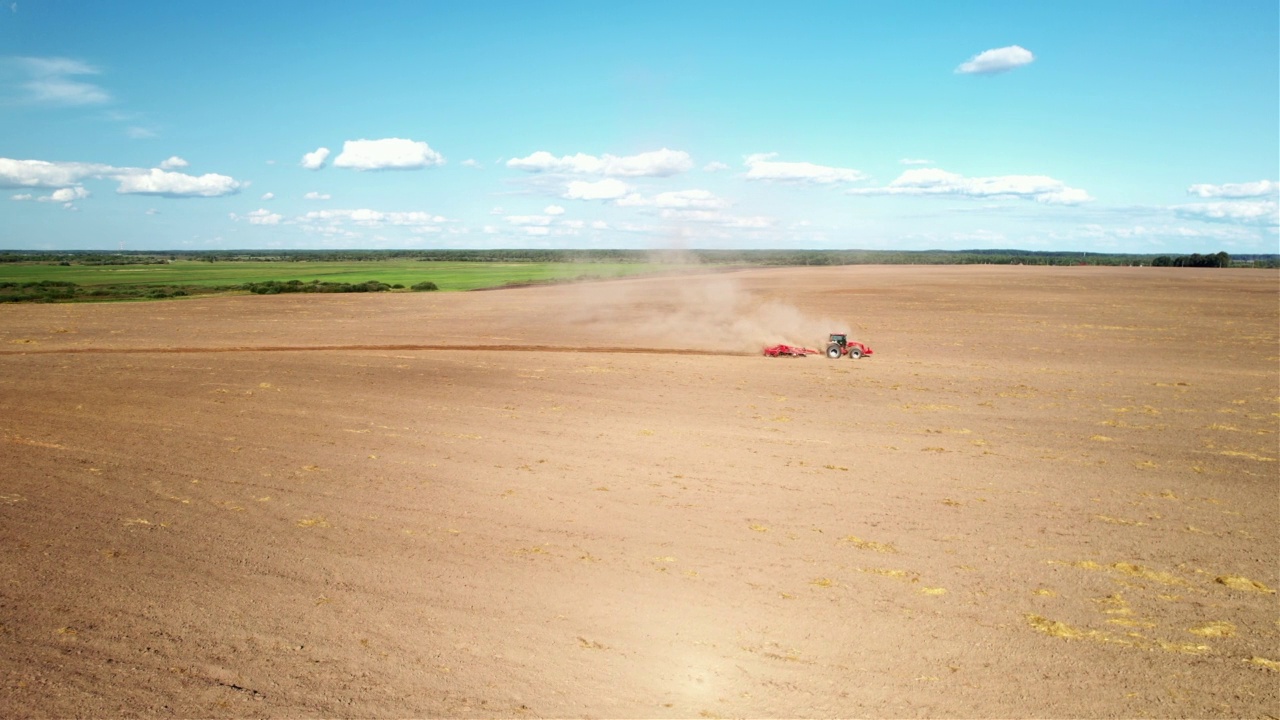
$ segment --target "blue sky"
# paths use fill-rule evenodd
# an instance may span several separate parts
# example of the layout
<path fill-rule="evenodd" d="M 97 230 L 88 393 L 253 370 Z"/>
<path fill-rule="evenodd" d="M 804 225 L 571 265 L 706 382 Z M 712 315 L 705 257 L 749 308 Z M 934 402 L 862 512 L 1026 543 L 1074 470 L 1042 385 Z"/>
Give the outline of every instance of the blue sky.
<path fill-rule="evenodd" d="M 1280 13 L 1276 1 L 1186 2 L 643 2 L 92 2 L 3 0 L 0 9 L 0 249 L 481 248 L 493 247 L 927 249 L 1007 248 L 1154 253 L 1276 253 L 1280 167 Z"/>

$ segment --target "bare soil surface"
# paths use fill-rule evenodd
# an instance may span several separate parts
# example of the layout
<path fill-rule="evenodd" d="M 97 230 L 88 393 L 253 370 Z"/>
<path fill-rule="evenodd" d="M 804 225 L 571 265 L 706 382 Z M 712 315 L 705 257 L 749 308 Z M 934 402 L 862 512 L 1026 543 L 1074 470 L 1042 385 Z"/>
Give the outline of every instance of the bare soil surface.
<path fill-rule="evenodd" d="M 1239 717 L 1280 715 L 1280 474 L 1276 457 L 1280 402 L 1280 275 L 1262 270 L 898 266 L 764 270 L 461 294 L 257 296 L 136 304 L 0 307 L 0 715 L 246 717 Z M 821 349 L 827 332 L 846 331 L 876 351 L 866 360 L 759 357 L 761 345 L 783 342 Z"/>

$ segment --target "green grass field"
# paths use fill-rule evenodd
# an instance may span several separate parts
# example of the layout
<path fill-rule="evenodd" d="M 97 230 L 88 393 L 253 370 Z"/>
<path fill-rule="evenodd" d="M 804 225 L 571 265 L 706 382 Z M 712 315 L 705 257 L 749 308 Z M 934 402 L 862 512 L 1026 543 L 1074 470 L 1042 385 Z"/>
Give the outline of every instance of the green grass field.
<path fill-rule="evenodd" d="M 164 265 L 110 265 L 102 266 L 38 264 L 0 264 L 0 282 L 29 282 L 50 281 L 71 282 L 84 287 L 173 285 L 178 286 L 226 286 L 254 282 L 289 280 L 356 283 L 374 280 L 392 285 L 401 284 L 407 287 L 423 281 L 432 281 L 443 291 L 461 291 L 502 286 L 515 283 L 562 281 L 583 278 L 605 278 L 675 270 L 672 265 L 644 263 L 549 263 L 453 262 L 398 260 L 351 262 L 211 262 L 179 260 Z"/>

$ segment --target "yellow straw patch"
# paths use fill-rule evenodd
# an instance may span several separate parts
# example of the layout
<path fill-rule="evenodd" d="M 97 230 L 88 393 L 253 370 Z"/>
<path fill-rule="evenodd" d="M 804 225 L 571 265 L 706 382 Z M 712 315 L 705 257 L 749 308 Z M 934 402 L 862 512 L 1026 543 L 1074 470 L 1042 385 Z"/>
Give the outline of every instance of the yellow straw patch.
<path fill-rule="evenodd" d="M 891 544 L 877 542 L 864 540 L 853 535 L 849 535 L 842 538 L 843 541 L 851 544 L 858 549 L 868 550 L 876 552 L 887 553 L 898 553 L 897 548 Z"/>
<path fill-rule="evenodd" d="M 1205 637 L 1230 637 L 1235 635 L 1236 628 L 1232 623 L 1224 621 L 1215 621 L 1201 626 L 1189 629 L 1188 632 L 1197 635 Z"/>
<path fill-rule="evenodd" d="M 1161 648 L 1167 651 L 1185 654 L 1202 654 L 1210 652 L 1211 649 L 1205 645 L 1194 644 L 1174 643 L 1162 641 L 1159 644 Z"/>
<path fill-rule="evenodd" d="M 1274 594 L 1275 591 L 1264 584 L 1241 576 L 1220 576 L 1215 578 L 1215 582 L 1236 590 L 1257 592 L 1267 594 Z"/>
<path fill-rule="evenodd" d="M 1182 579 L 1169 573 L 1152 570 L 1139 565 L 1128 563 L 1121 562 L 1110 565 L 1111 568 L 1133 576 L 1155 581 L 1167 585 L 1181 585 L 1186 583 Z"/>
<path fill-rule="evenodd" d="M 1094 515 L 1095 519 L 1111 524 L 1135 526 L 1146 526 L 1145 522 L 1114 517 L 1103 515 Z"/>
<path fill-rule="evenodd" d="M 1240 451 L 1219 451 L 1217 454 L 1230 457 L 1239 457 L 1261 462 L 1276 462 L 1276 458 L 1269 457 L 1250 452 Z"/>
<path fill-rule="evenodd" d="M 1038 631 L 1051 636 L 1067 639 L 1078 639 L 1084 637 L 1085 633 L 1064 623 L 1056 621 L 1034 614 L 1028 614 L 1026 618 L 1029 624 Z"/>
<path fill-rule="evenodd" d="M 870 568 L 859 568 L 860 572 L 901 579 L 907 579 L 912 573 L 904 570 L 894 569 Z"/>

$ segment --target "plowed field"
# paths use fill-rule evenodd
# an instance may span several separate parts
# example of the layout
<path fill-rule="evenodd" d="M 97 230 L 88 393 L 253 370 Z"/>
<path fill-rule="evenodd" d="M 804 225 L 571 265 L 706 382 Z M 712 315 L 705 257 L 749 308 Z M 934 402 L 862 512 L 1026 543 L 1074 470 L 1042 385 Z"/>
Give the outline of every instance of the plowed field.
<path fill-rule="evenodd" d="M 848 717 L 1231 717 L 1276 714 L 1280 704 L 1280 469 L 1280 275 L 1266 270 L 894 266 L 749 271 L 483 292 L 231 297 L 142 304 L 3 306 L 0 318 L 0 716 L 376 717 Z M 837 330 L 875 349 L 866 360 L 759 357 L 760 346 L 780 342 L 818 348 Z"/>

